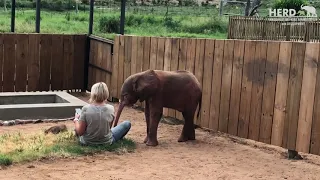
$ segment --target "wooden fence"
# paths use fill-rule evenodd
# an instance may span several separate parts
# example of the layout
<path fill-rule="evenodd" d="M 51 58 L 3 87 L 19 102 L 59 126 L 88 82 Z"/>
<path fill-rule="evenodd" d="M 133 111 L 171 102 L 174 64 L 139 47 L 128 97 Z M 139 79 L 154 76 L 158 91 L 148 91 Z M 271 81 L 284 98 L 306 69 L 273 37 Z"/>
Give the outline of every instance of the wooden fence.
<path fill-rule="evenodd" d="M 194 122 L 202 127 L 231 134 L 237 136 L 275 145 L 294 150 L 315 154 L 320 154 L 320 111 L 316 110 L 320 108 L 320 70 L 318 70 L 318 63 L 320 47 L 319 43 L 240 40 L 220 40 L 198 39 L 124 36 L 117 36 L 115 39 L 113 61 L 112 66 L 113 71 L 111 83 L 111 95 L 118 98 L 122 84 L 129 75 L 148 69 L 181 70 L 188 70 L 195 74 L 202 86 L 203 93 L 201 117 Z M 166 108 L 163 114 L 182 119 L 181 113 L 171 109 Z"/>
<path fill-rule="evenodd" d="M 291 18 L 289 22 L 289 20 L 281 20 L 281 18 L 266 18 L 252 17 L 234 16 L 230 16 L 229 20 L 228 39 L 236 39 L 259 40 L 272 40 L 295 41 L 320 42 L 320 20 L 303 20 L 300 18 Z"/>
<path fill-rule="evenodd" d="M 86 35 L 62 35 L 58 34 L 54 35 L 50 34 L 20 34 L 2 33 L 0 36 L 0 92 L 27 91 L 38 91 L 61 90 L 77 90 L 84 89 L 84 68 L 86 49 Z"/>

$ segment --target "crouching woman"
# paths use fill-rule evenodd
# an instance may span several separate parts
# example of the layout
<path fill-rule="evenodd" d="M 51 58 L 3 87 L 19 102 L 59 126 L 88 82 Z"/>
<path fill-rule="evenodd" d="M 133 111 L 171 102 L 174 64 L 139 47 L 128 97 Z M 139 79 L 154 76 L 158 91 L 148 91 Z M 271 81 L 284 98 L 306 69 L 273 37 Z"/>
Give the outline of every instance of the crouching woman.
<path fill-rule="evenodd" d="M 90 99 L 88 104 L 82 107 L 81 114 L 74 119 L 75 127 L 75 131 L 79 139 L 80 145 L 100 145 L 105 144 L 110 145 L 123 138 L 129 131 L 131 127 L 130 121 L 125 121 L 113 128 L 111 128 L 115 117 L 114 114 L 114 107 L 106 102 L 109 96 L 108 88 L 106 84 L 102 82 L 100 82 L 93 85 L 91 89 Z"/>

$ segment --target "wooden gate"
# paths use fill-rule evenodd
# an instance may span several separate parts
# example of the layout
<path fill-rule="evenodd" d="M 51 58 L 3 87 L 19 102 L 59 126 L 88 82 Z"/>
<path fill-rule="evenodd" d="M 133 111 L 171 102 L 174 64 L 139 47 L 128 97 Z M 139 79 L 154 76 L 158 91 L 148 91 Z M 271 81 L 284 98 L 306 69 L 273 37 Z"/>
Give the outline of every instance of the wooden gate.
<path fill-rule="evenodd" d="M 109 40 L 94 36 L 89 36 L 89 40 L 90 46 L 89 53 L 88 73 L 88 77 L 87 90 L 90 91 L 93 84 L 97 82 L 105 82 L 109 88 L 109 93 L 111 85 L 112 65 L 113 43 L 114 42 Z M 108 99 L 111 99 L 111 95 L 110 98 Z"/>

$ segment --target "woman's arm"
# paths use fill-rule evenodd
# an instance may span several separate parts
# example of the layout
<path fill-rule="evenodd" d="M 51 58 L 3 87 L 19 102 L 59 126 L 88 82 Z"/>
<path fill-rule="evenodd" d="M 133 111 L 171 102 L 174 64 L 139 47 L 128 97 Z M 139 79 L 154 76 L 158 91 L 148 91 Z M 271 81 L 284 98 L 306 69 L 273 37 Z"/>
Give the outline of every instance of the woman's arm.
<path fill-rule="evenodd" d="M 86 127 L 87 126 L 85 121 L 79 121 L 76 119 L 74 120 L 75 126 L 75 130 L 77 134 L 77 135 L 81 136 L 85 133 Z"/>
<path fill-rule="evenodd" d="M 79 114 L 77 115 L 76 116 L 74 120 L 75 128 L 75 132 L 76 130 L 77 135 L 81 136 L 85 133 L 87 125 L 85 119 L 85 115 L 86 117 L 85 113 L 86 109 L 83 107 L 80 116 Z"/>

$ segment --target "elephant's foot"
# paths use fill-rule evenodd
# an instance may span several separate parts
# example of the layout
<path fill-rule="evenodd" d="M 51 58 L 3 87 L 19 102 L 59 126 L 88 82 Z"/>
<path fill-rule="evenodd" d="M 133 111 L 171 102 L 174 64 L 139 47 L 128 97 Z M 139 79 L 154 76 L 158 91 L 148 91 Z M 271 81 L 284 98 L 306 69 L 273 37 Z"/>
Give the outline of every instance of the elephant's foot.
<path fill-rule="evenodd" d="M 181 135 L 178 140 L 178 142 L 184 142 L 188 141 L 188 138 L 182 135 Z"/>
<path fill-rule="evenodd" d="M 144 143 L 146 143 L 148 140 L 148 136 L 146 136 L 143 142 Z"/>
<path fill-rule="evenodd" d="M 158 141 L 156 140 L 148 140 L 146 143 L 147 146 L 157 146 L 158 145 Z"/>
<path fill-rule="evenodd" d="M 195 131 L 193 130 L 191 134 L 188 135 L 188 140 L 195 140 Z"/>

